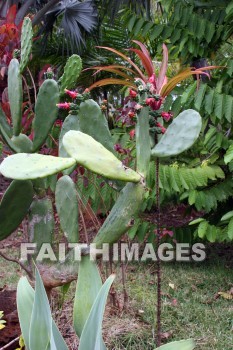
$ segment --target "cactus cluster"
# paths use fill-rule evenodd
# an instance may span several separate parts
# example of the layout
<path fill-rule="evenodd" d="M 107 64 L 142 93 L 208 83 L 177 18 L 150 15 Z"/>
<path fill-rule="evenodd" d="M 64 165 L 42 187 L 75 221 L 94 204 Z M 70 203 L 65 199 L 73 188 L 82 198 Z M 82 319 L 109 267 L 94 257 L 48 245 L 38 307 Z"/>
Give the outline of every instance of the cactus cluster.
<path fill-rule="evenodd" d="M 12 131 L 4 121 L 0 126 L 2 136 L 12 150 L 17 153 L 6 158 L 0 165 L 0 172 L 6 177 L 14 180 L 5 195 L 0 205 L 0 239 L 7 237 L 19 224 L 27 212 L 29 213 L 29 232 L 31 241 L 38 243 L 38 248 L 45 242 L 52 242 L 54 226 L 53 207 L 51 201 L 46 195 L 45 189 L 48 184 L 48 177 L 61 172 L 69 174 L 77 165 L 81 165 L 92 172 L 111 180 L 126 182 L 114 206 L 93 241 L 99 248 L 105 243 L 113 244 L 118 241 L 134 223 L 140 211 L 146 190 L 146 179 L 151 159 L 179 154 L 191 146 L 198 137 L 201 127 L 201 119 L 198 113 L 192 110 L 185 111 L 175 118 L 157 144 L 151 150 L 150 135 L 150 110 L 147 103 L 137 114 L 136 137 L 136 171 L 127 167 L 115 156 L 113 140 L 106 120 L 99 106 L 92 100 L 86 99 L 65 119 L 59 140 L 59 157 L 36 154 L 45 141 L 57 116 L 58 111 L 56 105 L 65 88 L 73 88 L 82 67 L 80 58 L 74 55 L 69 59 L 59 83 L 52 79 L 45 80 L 40 88 L 35 107 L 35 118 L 33 124 L 34 137 L 32 142 L 26 135 L 21 135 L 22 72 L 28 61 L 31 44 L 30 21 L 26 19 L 23 25 L 23 37 L 20 63 L 14 58 L 9 67 L 10 76 L 8 81 L 13 127 Z M 86 256 L 80 264 L 77 288 L 74 305 L 74 324 L 76 332 L 81 337 L 79 350 L 96 349 L 106 349 L 102 339 L 101 323 L 108 290 L 112 282 L 112 278 L 103 286 L 96 266 Z M 54 325 L 45 299 L 48 317 L 44 318 L 42 305 L 38 304 L 33 298 L 34 293 L 23 279 L 19 287 L 21 294 L 25 285 L 30 297 L 30 312 L 27 321 L 20 319 L 21 324 L 27 325 L 32 317 L 30 329 L 22 328 L 27 347 L 34 350 L 40 344 L 40 349 L 47 348 L 48 344 L 52 347 L 60 337 Z M 55 202 L 62 230 L 70 243 L 79 242 L 78 226 L 78 196 L 75 184 L 68 175 L 63 175 L 55 184 Z M 35 335 L 41 326 L 37 321 L 36 313 L 40 314 L 47 328 L 46 338 L 40 339 Z M 37 271 L 36 295 L 39 289 L 44 296 Z M 0 121 L 5 118 L 0 111 Z M 146 99 L 145 90 L 141 98 Z M 90 336 L 94 324 L 95 332 Z M 19 315 L 22 307 L 20 298 Z M 25 33 L 29 33 L 28 41 Z M 66 349 L 65 344 L 61 349 Z M 37 189 L 43 189 L 42 193 Z"/>

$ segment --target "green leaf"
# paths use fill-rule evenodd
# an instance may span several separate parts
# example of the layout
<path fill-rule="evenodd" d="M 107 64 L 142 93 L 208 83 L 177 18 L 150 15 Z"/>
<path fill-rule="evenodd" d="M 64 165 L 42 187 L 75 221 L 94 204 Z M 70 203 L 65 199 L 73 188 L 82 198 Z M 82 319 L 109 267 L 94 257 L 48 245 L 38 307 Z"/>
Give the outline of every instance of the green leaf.
<path fill-rule="evenodd" d="M 24 341 L 27 349 L 30 349 L 29 344 L 29 332 L 31 319 L 32 311 L 34 300 L 34 294 L 35 294 L 33 289 L 29 283 L 26 277 L 22 277 L 19 281 L 17 288 L 17 307 L 20 324 L 21 329 L 23 336 Z"/>
<path fill-rule="evenodd" d="M 35 290 L 35 295 L 34 302 L 32 310 L 31 320 L 29 332 L 29 346 L 30 350 L 47 349 L 50 342 L 52 330 L 52 319 L 51 312 L 47 295 L 45 291 L 44 286 L 38 271 L 36 267 L 35 272 L 36 277 Z"/>
<path fill-rule="evenodd" d="M 207 84 L 201 84 L 195 99 L 194 105 L 197 110 L 200 111 L 201 106 L 204 98 L 207 87 Z"/>
<path fill-rule="evenodd" d="M 92 307 L 91 311 L 87 320 L 84 327 L 80 340 L 79 350 L 97 349 L 102 350 L 107 350 L 102 340 L 102 324 L 105 307 L 107 301 L 108 293 L 116 275 L 111 275 L 106 281 L 100 290 Z"/>
<path fill-rule="evenodd" d="M 233 160 L 233 144 L 231 144 L 226 153 L 224 157 L 224 162 L 227 164 Z"/>
<path fill-rule="evenodd" d="M 228 225 L 228 229 L 227 233 L 229 238 L 232 240 L 233 240 L 233 219 L 232 217 Z"/>
<path fill-rule="evenodd" d="M 141 176 L 137 173 L 131 169 L 124 166 L 121 161 L 116 158 L 113 153 L 108 150 L 100 143 L 90 136 L 79 131 L 72 131 L 72 130 L 65 134 L 63 140 L 63 144 L 68 154 L 75 158 L 77 162 L 85 167 L 95 173 L 103 176 L 110 179 L 120 180 L 124 181 L 133 182 L 140 182 Z"/>
<path fill-rule="evenodd" d="M 215 93 L 214 100 L 214 112 L 216 116 L 218 119 L 222 119 L 223 113 L 223 95 L 221 94 Z"/>
<path fill-rule="evenodd" d="M 226 119 L 230 122 L 231 122 L 233 114 L 233 97 L 229 95 L 225 95 L 224 112 Z"/>
<path fill-rule="evenodd" d="M 222 216 L 221 221 L 229 220 L 232 216 L 233 218 L 233 211 L 230 211 L 228 212 L 224 215 Z"/>
<path fill-rule="evenodd" d="M 195 342 L 191 339 L 189 340 L 185 340 L 177 341 L 167 344 L 164 345 L 160 347 L 155 349 L 156 350 L 193 350 L 195 347 Z"/>
<path fill-rule="evenodd" d="M 204 238 L 205 235 L 209 224 L 206 220 L 204 221 L 203 221 L 199 224 L 198 229 L 198 235 L 200 238 Z"/>
<path fill-rule="evenodd" d="M 71 158 L 63 158 L 45 155 L 40 154 L 36 154 L 18 153 L 19 154 L 12 155 L 4 159 L 0 166 L 0 173 L 8 178 L 19 180 L 30 180 L 39 178 L 43 178 L 54 174 L 59 172 L 72 166 L 76 163 L 75 159 Z"/>
<path fill-rule="evenodd" d="M 102 286 L 102 282 L 98 268 L 95 262 L 90 261 L 90 256 L 84 256 L 81 261 L 79 265 L 78 279 L 77 284 L 74 303 L 73 316 L 74 328 L 77 335 L 81 338 L 82 331 L 86 321 L 89 316 L 91 309 L 100 290 Z"/>
<path fill-rule="evenodd" d="M 199 219 L 196 219 L 190 222 L 189 225 L 194 225 L 204 221 L 206 220 L 202 218 L 197 218 Z"/>

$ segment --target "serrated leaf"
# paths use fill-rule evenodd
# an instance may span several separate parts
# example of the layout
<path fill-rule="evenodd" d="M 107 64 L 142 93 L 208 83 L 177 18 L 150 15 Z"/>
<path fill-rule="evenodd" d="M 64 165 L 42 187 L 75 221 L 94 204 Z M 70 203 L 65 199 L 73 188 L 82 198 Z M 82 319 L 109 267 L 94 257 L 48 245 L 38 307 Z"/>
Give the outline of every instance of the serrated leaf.
<path fill-rule="evenodd" d="M 224 162 L 227 164 L 233 160 L 233 144 L 231 144 L 226 153 L 224 157 Z"/>
<path fill-rule="evenodd" d="M 207 221 L 203 221 L 199 224 L 198 229 L 198 235 L 200 238 L 204 238 L 205 235 L 208 228 L 209 223 Z"/>
<path fill-rule="evenodd" d="M 201 84 L 196 96 L 194 104 L 195 108 L 199 111 L 200 111 L 205 94 L 207 88 L 207 84 Z"/>

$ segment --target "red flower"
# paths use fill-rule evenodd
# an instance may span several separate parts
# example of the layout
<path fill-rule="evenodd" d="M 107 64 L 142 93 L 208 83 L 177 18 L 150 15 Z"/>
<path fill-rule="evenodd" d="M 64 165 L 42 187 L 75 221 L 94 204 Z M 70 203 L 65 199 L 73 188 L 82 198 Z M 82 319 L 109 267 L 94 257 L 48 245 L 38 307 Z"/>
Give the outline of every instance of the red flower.
<path fill-rule="evenodd" d="M 137 94 L 137 92 L 131 89 L 130 88 L 129 95 L 131 98 L 136 98 Z"/>
<path fill-rule="evenodd" d="M 161 106 L 162 101 L 161 97 L 159 100 L 157 100 L 154 98 L 147 98 L 145 102 L 152 110 L 158 110 Z"/>
<path fill-rule="evenodd" d="M 173 114 L 170 112 L 162 112 L 161 115 L 163 119 L 167 122 L 172 118 Z"/>
<path fill-rule="evenodd" d="M 74 91 L 72 91 L 65 89 L 66 94 L 68 95 L 73 99 L 75 99 L 77 97 L 78 93 Z"/>
<path fill-rule="evenodd" d="M 66 109 L 66 110 L 70 109 L 70 103 L 66 102 L 62 103 L 58 103 L 57 106 L 58 108 L 62 109 Z"/>
<path fill-rule="evenodd" d="M 131 110 L 128 114 L 129 117 L 131 118 L 135 117 L 135 113 L 132 111 Z"/>

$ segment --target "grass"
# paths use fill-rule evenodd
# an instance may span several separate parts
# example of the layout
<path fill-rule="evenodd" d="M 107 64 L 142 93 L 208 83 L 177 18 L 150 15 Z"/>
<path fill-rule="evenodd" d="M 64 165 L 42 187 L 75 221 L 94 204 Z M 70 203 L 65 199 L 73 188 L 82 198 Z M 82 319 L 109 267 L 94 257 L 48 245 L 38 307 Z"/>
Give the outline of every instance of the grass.
<path fill-rule="evenodd" d="M 169 339 L 163 342 L 194 338 L 197 344 L 196 350 L 233 350 L 233 300 L 227 300 L 221 297 L 216 298 L 218 291 L 229 291 L 233 286 L 233 275 L 232 264 L 214 255 L 203 263 L 167 263 L 162 266 L 163 273 L 162 294 L 162 331 Z M 116 315 L 108 311 L 105 318 L 104 327 L 105 338 L 108 344 L 108 348 L 112 350 L 151 350 L 156 348 L 154 340 L 156 320 L 156 264 L 137 263 L 128 265 L 127 272 L 126 286 L 129 297 L 128 310 Z M 6 284 L 12 288 L 16 286 L 19 274 L 17 265 L 7 262 L 0 258 L 0 267 L 1 285 Z M 120 269 L 116 267 L 118 277 L 115 284 L 118 296 L 121 296 L 122 288 L 120 281 Z"/>

